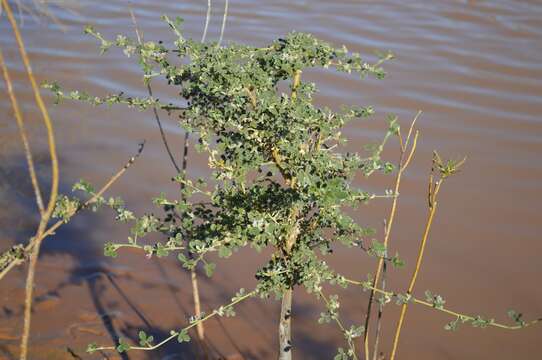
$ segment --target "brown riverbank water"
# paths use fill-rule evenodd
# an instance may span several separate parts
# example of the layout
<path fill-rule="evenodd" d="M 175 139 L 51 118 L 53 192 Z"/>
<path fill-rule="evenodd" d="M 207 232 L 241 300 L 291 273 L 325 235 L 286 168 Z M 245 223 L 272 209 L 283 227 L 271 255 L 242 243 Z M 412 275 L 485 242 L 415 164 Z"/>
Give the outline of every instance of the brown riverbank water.
<path fill-rule="evenodd" d="M 384 132 L 386 114 L 395 113 L 406 123 L 419 108 L 425 112 L 419 122 L 421 133 L 417 157 L 405 177 L 399 205 L 399 216 L 391 238 L 392 251 L 398 250 L 407 263 L 405 270 L 391 272 L 390 287 L 403 291 L 413 266 L 426 212 L 425 193 L 432 149 L 438 149 L 444 157 L 469 156 L 463 172 L 444 186 L 416 293 L 422 296 L 426 288 L 443 296 L 450 308 L 507 321 L 506 310 L 517 307 L 527 319 L 542 315 L 541 259 L 542 159 L 542 3 L 535 1 L 248 1 L 232 0 L 224 40 L 263 45 L 290 30 L 310 32 L 333 43 L 367 55 L 377 50 L 392 50 L 398 57 L 386 67 L 389 75 L 384 81 L 367 80 L 360 82 L 335 73 L 311 73 L 307 76 L 320 86 L 319 102 L 333 107 L 343 103 L 374 106 L 378 112 L 372 120 L 348 126 L 349 150 L 361 150 L 364 143 L 377 141 Z M 38 266 L 31 359 L 68 359 L 67 346 L 85 359 L 84 347 L 92 340 L 107 345 L 119 338 L 137 338 L 137 329 L 146 329 L 158 339 L 186 323 L 192 311 L 189 278 L 174 258 L 159 261 L 146 259 L 141 253 L 122 251 L 116 261 L 102 256 L 103 242 L 125 238 L 129 231 L 112 221 L 113 214 L 104 211 L 97 214 L 85 213 L 46 241 Z M 148 144 L 141 158 L 109 193 L 122 196 L 137 213 L 157 212 L 150 199 L 163 191 L 174 197 L 175 189 L 168 179 L 174 173 L 162 146 L 152 114 L 117 107 L 109 110 L 69 102 L 53 108 L 51 96 L 47 95 L 58 136 L 63 192 L 69 192 L 71 184 L 82 177 L 99 186 L 135 152 L 138 142 L 145 138 Z M 68 88 L 84 89 L 97 94 L 124 91 L 132 95 L 146 95 L 138 67 L 117 50 L 100 57 L 94 40 L 81 34 L 85 24 L 93 24 L 105 35 L 133 32 L 126 1 L 69 1 L 69 8 L 49 7 L 65 29 L 44 18 L 40 23 L 25 13 L 22 31 L 38 80 L 57 80 Z M 401 359 L 539 359 L 542 327 L 510 332 L 504 330 L 463 328 L 455 334 L 442 329 L 451 318 L 428 309 L 411 306 L 398 353 Z M 3 82 L 0 86 L 0 248 L 5 249 L 15 241 L 25 241 L 36 225 L 36 210 L 21 147 Z M 238 317 L 206 323 L 209 340 L 218 353 L 225 355 L 240 353 L 248 359 L 271 359 L 275 357 L 278 302 L 252 300 L 238 307 Z M 298 359 L 330 359 L 343 340 L 334 325 L 318 325 L 316 319 L 323 308 L 309 296 L 298 290 L 294 303 L 294 353 Z M 131 1 L 140 25 L 147 40 L 172 39 L 160 15 L 183 16 L 187 36 L 201 38 L 207 1 L 176 1 Z M 0 17 L 0 44 L 7 58 L 33 141 L 41 178 L 47 183 L 48 165 L 42 129 L 6 18 Z M 220 260 L 216 276 L 209 280 L 202 277 L 202 300 L 206 311 L 228 299 L 240 286 L 249 289 L 255 284 L 253 273 L 264 259 L 241 253 L 226 262 Z M 12 272 L 0 285 L 0 358 L 17 358 L 24 290 L 24 268 Z M 361 254 L 339 248 L 331 262 L 348 275 L 362 278 L 374 271 L 375 261 Z M 342 296 L 341 310 L 346 323 L 362 323 L 368 295 L 353 289 L 347 291 L 329 290 Z M 129 353 L 125 359 L 195 359 L 197 346 L 174 344 L 156 353 Z M 391 201 L 379 200 L 360 209 L 356 218 L 379 229 Z M 391 304 L 384 315 L 383 350 L 389 352 L 398 309 Z M 183 134 L 173 119 L 164 119 L 166 131 L 176 153 L 180 155 Z M 208 39 L 218 39 L 223 3 L 215 0 Z M 378 192 L 391 187 L 392 177 L 375 177 L 368 182 L 360 178 L 359 185 Z M 190 158 L 189 170 L 196 175 L 206 174 L 206 160 L 199 154 Z M 396 144 L 385 153 L 389 160 L 396 161 Z M 162 101 L 175 94 L 163 93 Z"/>

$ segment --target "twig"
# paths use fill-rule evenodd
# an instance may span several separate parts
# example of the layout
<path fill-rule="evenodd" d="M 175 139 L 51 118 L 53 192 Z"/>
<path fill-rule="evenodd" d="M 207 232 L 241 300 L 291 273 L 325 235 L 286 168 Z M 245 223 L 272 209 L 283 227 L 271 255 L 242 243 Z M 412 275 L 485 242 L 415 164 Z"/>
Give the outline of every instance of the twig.
<path fill-rule="evenodd" d="M 352 358 L 355 360 L 359 360 L 358 359 L 356 352 L 355 344 L 352 340 L 352 337 L 349 336 L 346 329 L 343 324 L 338 315 L 337 313 L 335 316 L 332 316 L 333 320 L 336 322 L 344 336 L 346 337 L 348 345 L 352 354 Z M 323 299 L 327 309 L 331 308 L 330 307 L 330 303 L 329 301 L 324 294 L 322 290 L 321 289 L 318 293 L 322 299 Z"/>
<path fill-rule="evenodd" d="M 407 168 L 411 160 L 416 149 L 419 132 L 416 131 L 410 151 L 405 162 L 405 157 L 410 141 L 415 124 L 421 113 L 419 110 L 411 123 L 407 136 L 404 142 L 399 129 L 399 137 L 401 150 L 400 151 L 400 155 L 394 190 L 394 196 L 388 219 L 386 223 L 386 229 L 383 244 L 387 250 L 392 227 L 396 213 L 398 198 L 402 175 Z M 367 307 L 367 311 L 365 319 L 365 331 L 363 339 L 363 342 L 366 360 L 370 360 L 369 338 L 370 322 L 373 300 L 374 302 L 374 291 L 371 290 Z M 380 258 L 378 262 L 376 273 L 373 282 L 373 287 L 377 287 L 384 264 L 384 258 Z"/>
<path fill-rule="evenodd" d="M 171 162 L 178 174 L 180 172 L 180 168 L 178 166 L 171 150 L 161 123 L 157 108 L 154 104 L 152 107 L 154 117 L 159 129 L 162 141 L 167 152 Z M 143 41 L 143 37 L 138 27 L 137 21 L 135 15 L 133 11 L 130 6 L 129 10 L 136 34 L 139 45 L 142 45 Z M 151 85 L 149 81 L 146 85 L 147 91 L 150 97 L 153 98 L 153 94 Z"/>
<path fill-rule="evenodd" d="M 174 331 L 174 330 L 170 332 L 171 335 L 155 345 L 143 347 L 144 346 L 139 346 L 129 347 L 129 350 L 134 350 L 151 351 L 156 349 L 162 346 L 172 340 L 178 337 L 182 332 L 186 332 L 198 324 L 207 320 L 219 314 L 223 311 L 234 306 L 239 303 L 257 294 L 257 289 L 252 291 L 234 299 L 229 304 L 222 306 L 217 310 L 216 309 L 209 314 L 197 320 L 190 323 L 190 324 L 178 331 Z M 114 346 L 105 346 L 101 347 L 96 347 L 91 350 L 93 351 L 110 350 L 114 350 L 117 348 Z"/>
<path fill-rule="evenodd" d="M 137 154 L 130 158 L 123 168 L 113 175 L 104 186 L 87 201 L 67 215 L 65 219 L 58 221 L 45 231 L 40 238 L 34 237 L 29 242 L 22 250 L 23 255 L 11 260 L 2 270 L 0 274 L 0 280 L 11 270 L 16 266 L 20 265 L 25 262 L 27 256 L 33 249 L 37 241 L 42 240 L 49 236 L 53 235 L 57 229 L 71 219 L 77 213 L 87 208 L 98 200 L 124 173 L 136 160 L 140 155 L 144 147 L 144 142 L 139 145 L 139 148 Z"/>
<path fill-rule="evenodd" d="M 0 49 L 0 66 L 2 69 L 7 91 L 10 97 L 14 113 L 23 145 L 26 158 L 29 170 L 32 186 L 35 194 L 37 206 L 42 217 L 44 213 L 44 207 L 40 189 L 36 174 L 33 158 L 25 127 L 24 122 L 17 99 L 14 92 L 10 75 L 3 56 L 1 48 Z"/>

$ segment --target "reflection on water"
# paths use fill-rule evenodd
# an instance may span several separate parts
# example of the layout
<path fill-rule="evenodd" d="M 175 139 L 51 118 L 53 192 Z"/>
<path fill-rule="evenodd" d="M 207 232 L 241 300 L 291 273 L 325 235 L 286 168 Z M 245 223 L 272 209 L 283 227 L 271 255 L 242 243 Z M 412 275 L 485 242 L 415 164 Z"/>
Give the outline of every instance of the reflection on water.
<path fill-rule="evenodd" d="M 425 111 L 420 121 L 422 136 L 417 159 L 406 176 L 392 246 L 407 259 L 407 270 L 392 273 L 391 286 L 402 288 L 410 269 L 425 213 L 426 176 L 433 148 L 448 156 L 468 155 L 466 169 L 443 189 L 441 203 L 418 288 L 420 293 L 429 288 L 445 297 L 450 307 L 506 319 L 506 310 L 517 305 L 528 319 L 542 313 L 542 289 L 536 285 L 542 272 L 540 232 L 542 153 L 542 4 L 537 1 L 281 1 L 238 1 L 232 1 L 224 40 L 263 45 L 291 30 L 310 32 L 333 43 L 370 56 L 376 50 L 391 50 L 398 58 L 386 67 L 389 75 L 385 81 L 366 80 L 361 82 L 340 74 L 314 72 L 308 76 L 320 86 L 318 101 L 331 107 L 344 103 L 375 106 L 377 114 L 371 122 L 352 124 L 347 130 L 352 151 L 380 137 L 386 115 L 395 112 L 405 122 L 419 109 Z M 81 355 L 85 344 L 96 339 L 107 342 L 119 337 L 134 337 L 138 328 L 152 329 L 157 337 L 185 322 L 191 311 L 188 280 L 173 258 L 158 264 L 130 251 L 111 263 L 101 256 L 102 243 L 126 235 L 126 230 L 111 222 L 107 214 L 84 214 L 46 243 L 35 293 L 45 301 L 38 301 L 33 330 L 34 349 L 64 356 L 66 343 Z M 67 103 L 50 109 L 56 123 L 65 192 L 80 176 L 99 185 L 130 157 L 141 138 L 148 140 L 144 156 L 111 191 L 124 197 L 137 212 L 154 211 L 149 199 L 162 191 L 175 194 L 169 180 L 172 173 L 151 114 L 117 108 L 96 110 L 79 104 Z M 105 36 L 133 31 L 125 1 L 86 1 L 66 8 L 53 5 L 49 8 L 59 22 L 34 21 L 25 13 L 23 32 L 38 80 L 57 80 L 68 88 L 84 89 L 97 94 L 125 90 L 133 95 L 146 95 L 137 66 L 114 50 L 100 57 L 94 41 L 81 33 L 85 24 L 94 24 Z M 498 330 L 465 329 L 452 335 L 441 329 L 449 318 L 411 307 L 400 352 L 403 358 L 429 359 L 532 358 L 542 330 L 534 328 L 511 334 Z M 5 205 L 0 214 L 0 239 L 2 248 L 28 234 L 34 220 L 26 215 L 34 210 L 29 185 L 24 182 L 24 163 L 8 101 L 0 101 L 0 198 Z M 274 358 L 277 304 L 253 302 L 241 307 L 237 319 L 209 323 L 209 336 L 214 348 L 223 355 L 240 352 L 248 358 Z M 159 18 L 162 13 L 184 17 L 186 35 L 200 39 L 207 1 L 135 1 L 131 3 L 146 39 L 171 39 L 171 34 Z M 295 307 L 294 348 L 300 358 L 330 358 L 341 339 L 335 328 L 316 325 L 315 316 L 322 310 L 309 296 L 299 293 Z M 220 264 L 218 277 L 204 283 L 202 296 L 207 308 L 218 304 L 238 288 L 255 284 L 251 275 L 262 259 L 239 255 L 231 261 L 243 261 L 243 272 L 229 263 Z M 12 273 L 1 287 L 0 353 L 8 357 L 18 340 L 8 338 L 19 333 L 23 271 Z M 33 140 L 43 134 L 5 17 L 0 19 L 0 43 L 9 62 Z M 334 263 L 347 273 L 361 277 L 374 269 L 374 263 L 360 254 L 338 251 Z M 343 290 L 343 313 L 348 322 L 361 322 L 366 296 Z M 359 221 L 379 226 L 388 204 L 380 202 L 360 209 Z M 177 155 L 181 153 L 182 131 L 172 118 L 163 123 Z M 214 41 L 219 35 L 223 1 L 215 1 L 209 35 Z M 392 306 L 385 316 L 384 336 L 389 340 L 397 311 Z M 194 174 L 206 174 L 206 160 L 194 155 L 190 167 Z M 381 190 L 390 186 L 388 178 L 376 178 L 359 185 Z M 179 358 L 191 358 L 193 349 L 174 347 L 167 350 Z M 41 178 L 48 179 L 46 157 L 39 162 Z M 155 90 L 164 101 L 175 97 L 157 86 Z M 32 143 L 38 154 L 45 148 L 42 139 Z M 393 161 L 396 149 L 392 146 L 386 154 Z M 129 358 L 154 358 L 136 353 Z"/>

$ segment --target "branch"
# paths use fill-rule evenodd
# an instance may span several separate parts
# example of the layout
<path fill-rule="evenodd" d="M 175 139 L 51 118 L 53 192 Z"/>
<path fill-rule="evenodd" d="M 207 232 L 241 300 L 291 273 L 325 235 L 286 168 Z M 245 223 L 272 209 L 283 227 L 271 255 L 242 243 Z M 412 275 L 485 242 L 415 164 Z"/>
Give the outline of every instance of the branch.
<path fill-rule="evenodd" d="M 179 342 L 186 341 L 190 341 L 182 336 L 187 336 L 187 331 L 201 323 L 217 315 L 224 316 L 224 312 L 241 302 L 257 294 L 257 289 L 250 292 L 243 295 L 234 297 L 230 303 L 214 310 L 209 314 L 192 322 L 188 325 L 178 331 L 172 330 L 170 333 L 171 335 L 155 345 L 139 346 L 128 346 L 121 348 L 122 351 L 133 350 L 151 351 L 156 349 L 176 338 L 178 338 Z M 87 349 L 87 352 L 92 353 L 96 351 L 111 350 L 119 350 L 119 346 L 98 346 L 94 344 L 90 344 Z M 123 345 L 122 343 L 118 345 Z"/>
<path fill-rule="evenodd" d="M 144 142 L 139 145 L 139 148 L 137 154 L 130 158 L 128 162 L 114 175 L 109 180 L 97 193 L 84 203 L 67 215 L 66 219 L 59 220 L 48 229 L 39 237 L 33 237 L 23 249 L 20 245 L 17 245 L 5 252 L 0 256 L 0 265 L 1 269 L 0 276 L 0 280 L 11 270 L 16 266 L 23 264 L 27 260 L 28 256 L 34 247 L 37 241 L 40 241 L 49 236 L 54 234 L 57 229 L 71 219 L 77 213 L 95 203 L 124 173 L 136 160 L 141 153 L 144 147 Z"/>
<path fill-rule="evenodd" d="M 453 316 L 459 319 L 463 319 L 464 322 L 473 322 L 481 319 L 479 316 L 473 316 L 451 310 L 441 306 L 436 306 L 434 303 L 416 298 L 409 294 L 403 294 L 390 291 L 386 291 L 372 286 L 371 281 L 359 281 L 343 278 L 344 282 L 362 287 L 365 290 L 370 290 L 376 293 L 378 293 L 390 298 L 394 298 L 402 302 L 406 301 L 425 306 L 433 309 Z M 508 325 L 496 322 L 491 319 L 486 322 L 486 325 L 507 330 L 519 330 L 542 322 L 542 318 L 536 319 L 516 325 Z"/>
<path fill-rule="evenodd" d="M 164 131 L 162 125 L 157 109 L 157 104 L 152 105 L 152 109 L 155 120 L 158 126 L 162 141 L 172 164 L 177 173 L 181 171 L 170 148 Z M 134 27 L 136 33 L 138 44 L 141 46 L 143 43 L 143 36 L 138 27 L 137 21 L 134 13 L 131 8 L 129 10 Z M 150 80 L 146 84 L 147 92 L 150 98 L 153 99 L 153 93 Z M 142 58 L 141 61 L 145 61 Z"/>
<path fill-rule="evenodd" d="M 332 313 L 331 311 L 332 307 L 329 300 L 327 299 L 322 290 L 317 293 L 323 300 L 327 308 L 330 313 L 332 319 L 336 322 L 347 341 L 351 355 L 354 360 L 358 359 L 356 352 L 355 344 L 353 341 L 354 336 L 345 328 L 337 313 Z"/>

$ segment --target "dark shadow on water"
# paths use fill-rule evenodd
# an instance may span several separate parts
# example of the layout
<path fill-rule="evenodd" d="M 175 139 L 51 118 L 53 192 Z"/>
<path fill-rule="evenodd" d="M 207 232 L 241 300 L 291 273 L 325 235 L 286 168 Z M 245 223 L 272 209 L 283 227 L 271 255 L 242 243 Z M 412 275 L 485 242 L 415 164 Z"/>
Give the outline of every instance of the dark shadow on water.
<path fill-rule="evenodd" d="M 56 288 L 37 294 L 34 301 L 34 307 L 52 296 L 58 297 L 62 289 L 75 285 L 85 284 L 97 315 L 111 340 L 102 342 L 116 344 L 122 338 L 134 344 L 138 343 L 138 330 L 144 330 L 158 339 L 169 336 L 169 330 L 154 326 L 123 289 L 116 279 L 120 277 L 124 280 L 137 281 L 127 274 L 116 274 L 109 259 L 103 256 L 103 244 L 97 239 L 93 239 L 91 230 L 100 225 L 99 216 L 77 215 L 72 223 L 63 225 L 55 235 L 44 240 L 40 254 L 40 258 L 57 255 L 69 255 L 76 264 Z M 37 214 L 37 209 L 24 157 L 7 158 L 0 155 L 0 203 L 9 204 L 0 215 L 0 251 L 4 251 L 16 243 L 26 243 L 33 234 L 39 221 Z M 115 324 L 114 317 L 118 304 L 105 302 L 103 294 L 109 289 L 113 289 L 143 324 L 144 328 L 127 323 L 121 326 Z M 173 351 L 183 358 L 191 359 L 196 356 L 194 343 L 181 345 L 177 343 L 172 346 L 167 345 L 152 353 L 148 358 L 162 357 Z M 48 189 L 47 173 L 48 159 L 44 156 L 36 156 L 35 160 L 42 190 Z M 3 306 L 0 319 L 19 318 L 22 322 L 23 304 L 14 309 Z M 59 188 L 59 193 L 71 195 L 71 183 L 62 183 Z M 8 358 L 14 357 L 2 344 L 0 354 Z M 20 271 L 20 281 L 24 281 L 27 271 Z M 130 360 L 130 354 L 119 354 L 123 360 Z M 85 216 L 84 225 L 76 218 L 81 216 Z M 45 192 L 42 197 L 48 198 Z M 15 339 L 14 344 L 19 342 Z"/>

